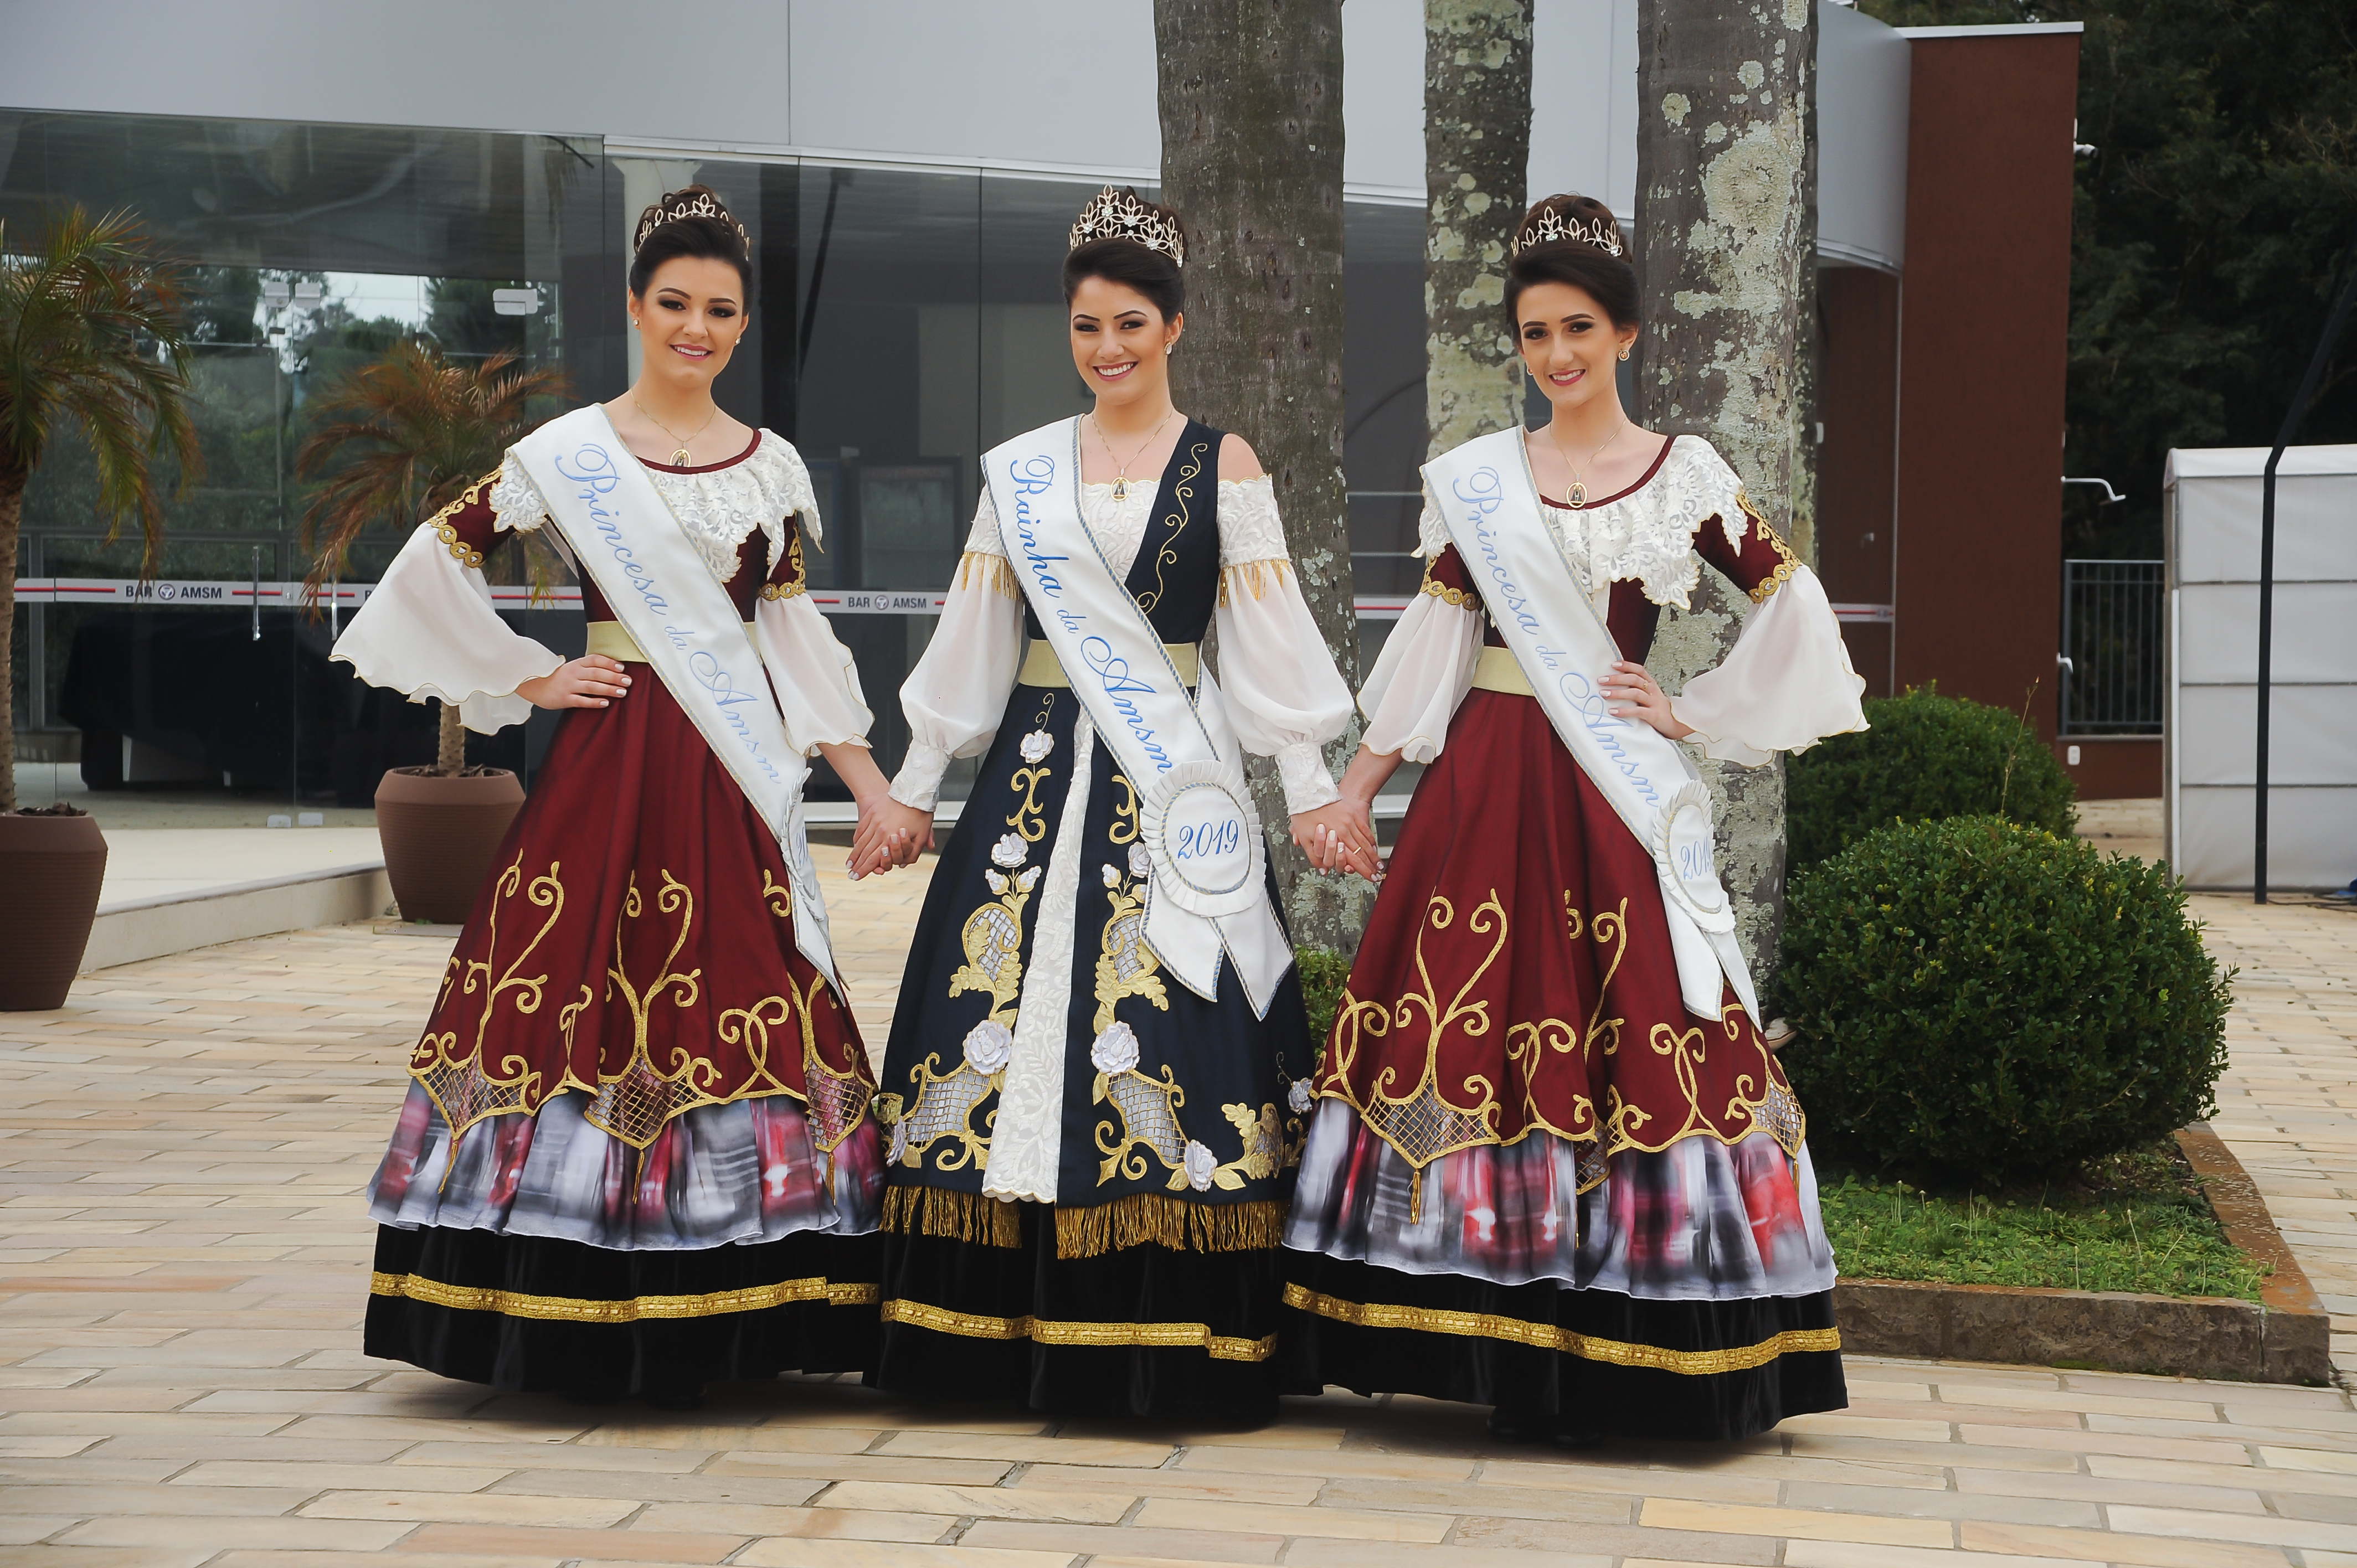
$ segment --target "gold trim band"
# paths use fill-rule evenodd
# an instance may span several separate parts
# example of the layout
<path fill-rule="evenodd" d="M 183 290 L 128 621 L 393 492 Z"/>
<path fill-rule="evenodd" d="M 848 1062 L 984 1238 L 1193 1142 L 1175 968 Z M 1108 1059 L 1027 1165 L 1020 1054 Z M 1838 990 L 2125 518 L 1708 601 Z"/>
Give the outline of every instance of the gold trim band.
<path fill-rule="evenodd" d="M 889 1298 L 881 1304 L 881 1319 L 948 1334 L 993 1340 L 1029 1339 L 1039 1344 L 1062 1347 L 1109 1348 L 1136 1347 L 1205 1349 L 1211 1359 L 1260 1362 L 1273 1354 L 1277 1340 L 1275 1334 L 1257 1340 L 1212 1334 L 1208 1325 L 1194 1323 L 1111 1323 L 1045 1321 L 1028 1316 L 1006 1318 L 957 1313 L 921 1303 Z"/>
<path fill-rule="evenodd" d="M 586 655 L 599 655 L 622 662 L 648 662 L 646 656 L 627 629 L 618 621 L 592 621 L 587 624 Z M 747 622 L 743 624 L 748 639 L 754 635 L 754 623 Z"/>
<path fill-rule="evenodd" d="M 1485 645 L 1480 649 L 1471 683 L 1472 688 L 1523 696 L 1534 696 L 1534 692 L 1526 674 L 1512 651 L 1506 648 Z"/>
<path fill-rule="evenodd" d="M 1017 684 L 1055 689 L 1069 689 L 1071 684 L 1051 645 L 1043 639 L 1033 639 L 1017 676 Z M 1200 684 L 1200 645 L 1165 645 L 1164 650 L 1186 687 L 1192 688 Z"/>
<path fill-rule="evenodd" d="M 1758 1369 L 1789 1352 L 1837 1352 L 1841 1344 L 1838 1327 L 1784 1330 L 1758 1344 L 1708 1351 L 1687 1351 L 1607 1339 L 1546 1325 L 1487 1314 L 1348 1302 L 1288 1283 L 1282 1294 L 1286 1305 L 1359 1327 L 1414 1329 L 1424 1332 L 1492 1338 L 1609 1364 L 1698 1377 Z"/>
<path fill-rule="evenodd" d="M 517 1317 L 593 1324 L 620 1324 L 650 1319 L 686 1319 L 759 1310 L 802 1302 L 822 1302 L 834 1306 L 870 1305 L 880 1298 L 880 1286 L 871 1283 L 837 1283 L 817 1276 L 737 1290 L 683 1295 L 652 1295 L 605 1300 L 537 1295 L 490 1288 L 454 1285 L 414 1274 L 371 1273 L 371 1294 L 411 1299 L 425 1305 L 458 1310 L 487 1311 Z"/>

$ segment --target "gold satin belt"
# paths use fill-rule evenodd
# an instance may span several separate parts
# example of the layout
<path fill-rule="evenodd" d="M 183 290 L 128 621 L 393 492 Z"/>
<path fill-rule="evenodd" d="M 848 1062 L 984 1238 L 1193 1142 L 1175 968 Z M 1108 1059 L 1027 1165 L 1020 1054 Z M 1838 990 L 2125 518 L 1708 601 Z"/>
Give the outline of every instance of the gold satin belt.
<path fill-rule="evenodd" d="M 1525 696 L 1535 696 L 1524 670 L 1509 649 L 1486 645 L 1481 648 L 1471 682 L 1472 688 Z"/>
<path fill-rule="evenodd" d="M 1070 682 L 1051 645 L 1044 639 L 1032 639 L 1017 677 L 1019 685 L 1052 688 L 1070 688 Z M 1185 686 L 1192 689 L 1200 683 L 1200 657 L 1199 644 L 1165 645 L 1163 649 Z"/>
<path fill-rule="evenodd" d="M 647 662 L 647 657 L 625 628 L 617 621 L 590 621 L 587 626 L 587 639 L 585 655 L 598 655 L 621 662 Z M 754 622 L 745 622 L 745 630 L 749 639 L 754 630 Z"/>

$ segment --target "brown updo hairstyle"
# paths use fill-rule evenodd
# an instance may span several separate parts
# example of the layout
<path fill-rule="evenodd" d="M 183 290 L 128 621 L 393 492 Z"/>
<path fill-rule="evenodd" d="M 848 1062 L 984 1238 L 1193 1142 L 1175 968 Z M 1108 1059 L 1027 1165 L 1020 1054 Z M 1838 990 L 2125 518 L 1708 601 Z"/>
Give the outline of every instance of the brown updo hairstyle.
<path fill-rule="evenodd" d="M 1069 306 L 1081 282 L 1092 277 L 1125 285 L 1142 295 L 1157 309 L 1166 324 L 1182 313 L 1186 298 L 1181 266 L 1168 256 L 1132 239 L 1112 237 L 1091 240 L 1069 251 L 1062 266 L 1063 300 Z M 1178 232 L 1183 251 L 1186 232 L 1178 214 L 1170 207 L 1143 201 L 1131 188 L 1124 192 L 1166 221 Z"/>
<path fill-rule="evenodd" d="M 733 264 L 740 275 L 748 306 L 755 285 L 748 244 L 743 231 L 711 188 L 697 183 L 668 194 L 642 211 L 637 228 L 638 241 L 628 276 L 629 293 L 642 299 L 652 274 L 663 263 L 677 257 L 716 259 Z M 665 217 L 684 208 L 696 209 L 681 216 Z"/>
<path fill-rule="evenodd" d="M 1503 305 L 1510 329 L 1519 338 L 1518 299 L 1524 290 L 1541 283 L 1562 283 L 1586 292 L 1603 308 L 1616 328 L 1638 322 L 1640 304 L 1638 283 L 1614 215 L 1606 205 L 1591 198 L 1566 193 L 1547 197 L 1531 206 L 1517 231 L 1516 250 L 1508 265 Z M 1605 236 L 1623 252 L 1616 255 L 1596 239 Z"/>

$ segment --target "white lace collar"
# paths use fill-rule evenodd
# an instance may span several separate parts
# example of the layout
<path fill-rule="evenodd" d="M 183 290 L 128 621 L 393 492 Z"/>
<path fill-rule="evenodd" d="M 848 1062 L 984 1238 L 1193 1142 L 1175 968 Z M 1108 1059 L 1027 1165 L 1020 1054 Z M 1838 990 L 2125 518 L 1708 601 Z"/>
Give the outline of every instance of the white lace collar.
<path fill-rule="evenodd" d="M 1562 540 L 1584 596 L 1595 596 L 1617 581 L 1638 580 L 1651 601 L 1686 609 L 1703 564 L 1694 549 L 1694 534 L 1717 515 L 1731 547 L 1738 548 L 1749 523 L 1740 503 L 1740 484 L 1733 471 L 1706 439 L 1685 434 L 1674 437 L 1652 475 L 1621 496 L 1576 510 L 1542 503 L 1542 512 Z M 1445 523 L 1427 498 L 1419 531 L 1424 553 L 1434 557 L 1449 543 Z"/>
<path fill-rule="evenodd" d="M 644 469 L 718 581 L 726 583 L 737 572 L 739 548 L 758 527 L 769 542 L 767 568 L 773 570 L 785 553 L 788 538 L 786 518 L 798 516 L 816 543 L 822 537 L 822 524 L 807 469 L 791 442 L 763 428 L 751 452 L 741 460 L 699 471 L 683 473 L 647 464 Z M 547 507 L 530 478 L 511 455 L 489 499 L 500 528 L 534 529 L 544 522 Z"/>

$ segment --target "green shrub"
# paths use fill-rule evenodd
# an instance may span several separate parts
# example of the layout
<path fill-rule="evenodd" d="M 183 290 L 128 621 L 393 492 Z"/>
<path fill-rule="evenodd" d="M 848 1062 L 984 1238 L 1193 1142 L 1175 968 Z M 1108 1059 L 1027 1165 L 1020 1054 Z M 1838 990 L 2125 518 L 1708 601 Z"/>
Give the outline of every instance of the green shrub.
<path fill-rule="evenodd" d="M 1991 817 L 1905 823 L 1880 830 L 1792 878 L 1778 985 L 1781 1006 L 1803 1034 L 1781 1056 L 1809 1116 L 1811 1135 L 1871 1166 L 1996 1185 L 2066 1172 L 2087 1160 L 2144 1146 L 2212 1109 L 2212 1089 L 2225 1062 L 2223 1030 L 2230 981 L 2209 958 L 2169 870 Z"/>
<path fill-rule="evenodd" d="M 1866 833 L 1891 822 L 1984 815 L 2001 817 L 2064 836 L 2073 832 L 2075 785 L 2031 725 L 2012 712 L 1922 688 L 1863 703 L 1869 730 L 1834 737 L 1789 759 L 1786 815 L 1790 865 L 1799 867 L 1837 853 Z"/>
<path fill-rule="evenodd" d="M 1330 1032 L 1351 968 L 1351 957 L 1327 950 L 1304 946 L 1297 949 L 1296 954 L 1312 1048 L 1321 1053 Z"/>

